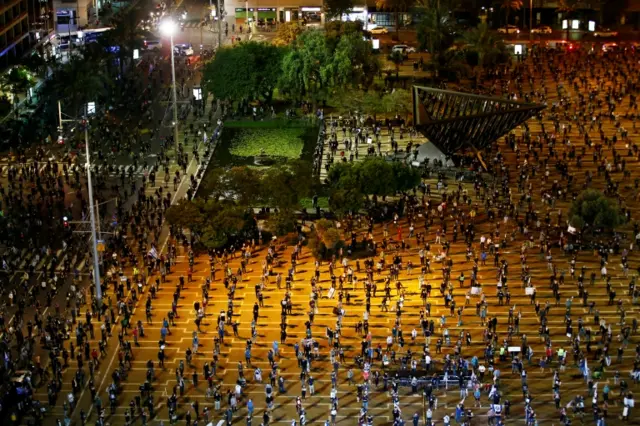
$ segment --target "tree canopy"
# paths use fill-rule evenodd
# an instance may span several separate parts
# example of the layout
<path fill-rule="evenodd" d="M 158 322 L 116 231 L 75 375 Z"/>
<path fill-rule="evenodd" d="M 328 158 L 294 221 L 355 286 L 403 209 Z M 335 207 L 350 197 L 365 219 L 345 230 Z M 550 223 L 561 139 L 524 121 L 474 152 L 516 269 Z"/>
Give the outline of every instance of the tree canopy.
<path fill-rule="evenodd" d="M 219 50 L 213 60 L 207 63 L 203 71 L 203 86 L 208 92 L 221 99 L 251 99 L 262 98 L 270 100 L 279 78 L 281 64 L 285 49 L 274 45 L 250 41 L 241 43 L 234 47 L 226 47 Z"/>
<path fill-rule="evenodd" d="M 340 249 L 346 246 L 342 239 L 340 231 L 332 221 L 326 219 L 322 219 L 317 221 L 308 237 L 308 246 L 315 257 L 319 259 L 328 259 L 337 254 Z"/>
<path fill-rule="evenodd" d="M 473 66 L 481 65 L 482 66 L 493 66 L 507 62 L 509 59 L 509 54 L 504 43 L 500 37 L 491 32 L 487 25 L 483 23 L 467 31 L 463 35 L 463 40 L 465 43 L 465 52 L 468 65 Z"/>
<path fill-rule="evenodd" d="M 197 236 L 197 240 L 206 248 L 218 248 L 227 244 L 237 236 L 254 232 L 256 225 L 252 219 L 253 208 L 268 207 L 278 210 L 271 214 L 266 223 L 267 229 L 277 234 L 281 235 L 294 230 L 296 222 L 294 212 L 300 207 L 300 199 L 309 195 L 312 180 L 311 167 L 306 161 L 294 160 L 284 164 L 270 167 L 264 170 L 243 166 L 226 169 L 218 168 L 209 172 L 201 187 L 201 197 L 190 201 L 184 200 L 167 210 L 166 217 L 170 225 L 179 229 L 188 229 Z"/>
<path fill-rule="evenodd" d="M 593 230 L 600 228 L 611 230 L 624 223 L 625 219 L 617 205 L 605 196 L 602 192 L 595 190 L 585 190 L 574 200 L 570 208 L 569 216 L 571 225 L 582 230 L 590 228 Z"/>
<path fill-rule="evenodd" d="M 326 15 L 329 19 L 337 18 L 337 21 L 333 22 L 340 22 L 342 15 L 350 12 L 353 8 L 354 4 L 353 0 L 323 0 L 324 7 L 324 11 Z"/>
<path fill-rule="evenodd" d="M 302 32 L 303 30 L 301 25 L 297 22 L 292 21 L 279 24 L 276 35 L 272 43 L 277 46 L 287 46 L 293 43 Z"/>
<path fill-rule="evenodd" d="M 379 60 L 373 54 L 370 43 L 362 39 L 362 33 L 357 31 L 356 27 L 340 27 L 341 33 L 334 38 L 335 30 L 327 35 L 319 30 L 311 29 L 307 30 L 300 35 L 293 44 L 291 49 L 284 57 L 282 64 L 282 73 L 279 85 L 280 90 L 295 99 L 307 99 L 314 103 L 325 99 L 339 88 L 349 87 L 369 87 L 380 68 Z"/>
<path fill-rule="evenodd" d="M 333 212 L 340 216 L 355 212 L 364 207 L 365 195 L 381 196 L 382 198 L 412 189 L 420 183 L 421 176 L 419 171 L 401 162 L 390 162 L 381 157 L 369 157 L 361 162 L 340 162 L 333 165 L 329 171 L 327 178 L 330 190 L 329 204 Z"/>

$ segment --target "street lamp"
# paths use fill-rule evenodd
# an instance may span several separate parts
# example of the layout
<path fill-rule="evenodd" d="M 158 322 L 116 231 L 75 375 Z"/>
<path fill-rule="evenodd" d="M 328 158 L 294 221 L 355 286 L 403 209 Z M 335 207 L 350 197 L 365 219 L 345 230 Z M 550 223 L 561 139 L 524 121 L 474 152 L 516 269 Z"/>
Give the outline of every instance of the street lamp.
<path fill-rule="evenodd" d="M 529 4 L 530 20 L 529 18 L 530 24 L 529 28 L 530 40 L 534 39 L 533 38 L 533 32 L 532 34 L 533 26 L 533 0 L 530 0 Z"/>
<path fill-rule="evenodd" d="M 102 294 L 100 272 L 100 265 L 97 244 L 96 220 L 94 206 L 92 179 L 89 143 L 88 123 L 89 115 L 95 112 L 95 103 L 91 102 L 85 106 L 85 117 L 81 120 L 73 118 L 67 119 L 63 119 L 63 115 L 60 102 L 58 102 L 59 125 L 61 130 L 64 122 L 81 122 L 84 128 L 86 161 L 85 168 L 86 166 L 87 177 L 90 217 L 92 240 L 92 246 L 94 266 L 94 271 L 93 275 L 96 292 L 96 297 L 99 308 L 101 305 Z M 63 217 L 64 222 L 67 223 L 67 217 Z"/>
<path fill-rule="evenodd" d="M 174 136 L 176 147 L 176 158 L 177 158 L 179 142 L 178 135 L 178 123 L 177 102 L 176 81 L 175 70 L 174 47 L 173 36 L 177 31 L 177 26 L 176 22 L 169 18 L 164 20 L 159 24 L 159 29 L 162 34 L 170 38 L 171 61 L 172 77 L 173 109 Z"/>

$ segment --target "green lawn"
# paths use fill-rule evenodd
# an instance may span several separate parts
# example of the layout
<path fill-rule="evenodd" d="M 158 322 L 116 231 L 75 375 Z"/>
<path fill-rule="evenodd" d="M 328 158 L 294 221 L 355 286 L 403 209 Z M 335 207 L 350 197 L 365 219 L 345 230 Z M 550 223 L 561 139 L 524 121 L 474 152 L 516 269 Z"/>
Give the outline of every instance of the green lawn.
<path fill-rule="evenodd" d="M 302 198 L 301 200 L 300 198 L 300 203 L 301 207 L 305 209 L 309 209 L 313 208 L 312 202 L 312 198 Z M 328 197 L 323 196 L 319 196 L 321 197 L 318 197 L 318 206 L 323 209 L 325 209 L 329 208 Z"/>
<path fill-rule="evenodd" d="M 304 145 L 303 136 L 305 132 L 305 127 L 251 128 L 236 128 L 228 151 L 233 155 L 243 157 L 254 157 L 263 154 L 269 156 L 283 157 L 288 158 L 295 159 L 301 156 Z"/>
<path fill-rule="evenodd" d="M 243 120 L 233 120 L 225 121 L 224 126 L 226 128 L 248 128 L 271 129 L 294 128 L 301 128 L 312 127 L 313 124 L 305 120 L 294 119 L 290 120 L 285 118 L 276 118 L 274 119 L 269 119 L 253 121 L 249 119 Z"/>

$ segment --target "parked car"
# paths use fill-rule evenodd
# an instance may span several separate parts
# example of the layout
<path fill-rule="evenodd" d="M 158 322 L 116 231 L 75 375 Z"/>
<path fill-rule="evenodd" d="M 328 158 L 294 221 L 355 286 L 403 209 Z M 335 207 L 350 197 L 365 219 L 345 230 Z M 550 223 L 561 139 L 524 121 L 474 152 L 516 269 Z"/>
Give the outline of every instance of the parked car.
<path fill-rule="evenodd" d="M 404 55 L 406 55 L 410 53 L 415 53 L 416 49 L 413 47 L 406 45 L 403 44 L 399 45 L 394 45 L 392 48 L 392 53 L 395 52 L 399 52 L 403 54 Z"/>
<path fill-rule="evenodd" d="M 389 32 L 387 28 L 383 27 L 375 27 L 369 30 L 371 34 L 379 35 L 380 34 L 388 34 Z"/>
<path fill-rule="evenodd" d="M 610 29 L 608 28 L 602 28 L 597 30 L 593 33 L 594 37 L 616 37 L 618 34 L 618 32 Z"/>
<path fill-rule="evenodd" d="M 513 25 L 508 25 L 505 27 L 498 28 L 498 33 L 505 34 L 518 34 L 520 33 L 520 29 L 517 27 Z"/>
<path fill-rule="evenodd" d="M 144 42 L 144 49 L 147 50 L 160 50 L 162 47 L 162 41 L 159 39 L 149 38 L 151 39 L 145 39 Z"/>
<path fill-rule="evenodd" d="M 544 25 L 542 26 L 540 26 L 531 30 L 532 33 L 537 34 L 550 34 L 552 33 L 552 29 L 550 26 Z"/>

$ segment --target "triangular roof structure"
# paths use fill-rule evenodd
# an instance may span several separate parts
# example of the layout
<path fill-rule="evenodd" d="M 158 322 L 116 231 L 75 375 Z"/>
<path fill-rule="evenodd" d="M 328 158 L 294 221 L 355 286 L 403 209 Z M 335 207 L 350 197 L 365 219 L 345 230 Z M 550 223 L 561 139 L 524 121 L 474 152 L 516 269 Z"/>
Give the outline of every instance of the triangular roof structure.
<path fill-rule="evenodd" d="M 447 155 L 469 148 L 484 149 L 496 140 L 546 107 L 544 105 L 506 100 L 502 98 L 483 96 L 419 86 L 413 86 L 413 92 L 414 126 Z"/>

